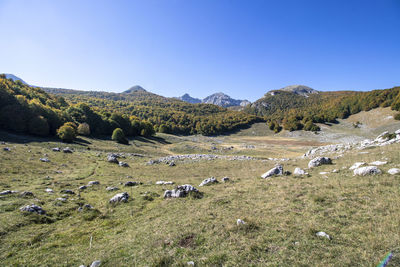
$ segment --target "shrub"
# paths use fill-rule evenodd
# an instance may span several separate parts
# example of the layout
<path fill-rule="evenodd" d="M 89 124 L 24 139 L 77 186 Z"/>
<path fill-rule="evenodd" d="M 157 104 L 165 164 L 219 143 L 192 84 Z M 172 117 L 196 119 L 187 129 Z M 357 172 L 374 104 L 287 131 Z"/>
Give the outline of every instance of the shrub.
<path fill-rule="evenodd" d="M 77 133 L 80 135 L 89 136 L 91 132 L 90 133 L 90 128 L 89 124 L 85 123 L 83 123 L 79 125 L 77 129 Z"/>
<path fill-rule="evenodd" d="M 114 129 L 114 130 L 112 134 L 112 140 L 122 144 L 128 144 L 128 140 L 125 137 L 125 135 L 122 129 L 121 128 L 118 128 Z"/>
<path fill-rule="evenodd" d="M 76 129 L 71 126 L 70 123 L 66 123 L 58 129 L 57 132 L 58 137 L 64 141 L 65 142 L 71 142 L 76 138 L 77 134 L 77 133 Z"/>
<path fill-rule="evenodd" d="M 28 127 L 29 133 L 36 135 L 43 136 L 47 136 L 49 133 L 49 126 L 47 120 L 42 116 L 37 116 L 30 120 Z"/>

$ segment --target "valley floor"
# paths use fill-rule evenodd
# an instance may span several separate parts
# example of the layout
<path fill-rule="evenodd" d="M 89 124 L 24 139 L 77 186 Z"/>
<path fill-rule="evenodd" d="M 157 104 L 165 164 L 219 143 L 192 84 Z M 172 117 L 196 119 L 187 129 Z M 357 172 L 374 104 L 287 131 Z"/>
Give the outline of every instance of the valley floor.
<path fill-rule="evenodd" d="M 5 266 L 72 266 L 87 265 L 96 260 L 102 260 L 102 266 L 187 266 L 187 262 L 192 261 L 199 266 L 375 266 L 389 253 L 400 247 L 400 177 L 386 173 L 389 168 L 400 167 L 400 144 L 351 151 L 333 160 L 333 165 L 325 165 L 308 171 L 310 175 L 305 177 L 283 176 L 263 179 L 259 176 L 280 162 L 285 169 L 292 172 L 295 167 L 307 168 L 308 159 L 300 158 L 309 148 L 334 141 L 315 138 L 296 138 L 287 133 L 278 135 L 262 134 L 264 126 L 260 124 L 232 135 L 213 137 L 191 136 L 182 137 L 160 134 L 150 139 L 134 139 L 129 146 L 119 145 L 107 140 L 83 138 L 70 146 L 75 153 L 52 152 L 52 147 L 67 147 L 58 141 L 0 133 L 0 139 L 7 143 L 0 145 L 0 192 L 6 190 L 31 191 L 34 197 L 23 197 L 18 193 L 0 196 L 0 265 Z M 196 153 L 231 156 L 250 156 L 252 160 L 234 160 L 224 159 L 175 161 L 176 167 L 164 163 L 148 165 L 149 160 L 171 155 Z M 192 184 L 204 194 L 202 198 L 163 199 L 164 191 L 180 184 Z M 389 161 L 381 168 L 383 175 L 358 177 L 348 168 L 355 162 L 371 162 L 378 160 Z M 108 152 L 122 153 L 126 157 L 120 159 L 130 165 L 127 169 L 106 161 Z M 47 211 L 46 215 L 24 214 L 18 208 L 33 203 Z M 131 195 L 127 203 L 109 204 L 109 198 L 122 191 Z M 198 187 L 203 180 L 212 176 L 216 178 L 229 177 L 230 182 Z M 87 185 L 90 180 L 101 182 L 79 192 L 79 186 Z M 77 211 L 83 204 L 90 204 L 94 210 Z M 159 180 L 173 181 L 176 185 L 156 185 Z M 332 239 L 315 236 L 318 231 L 325 231 Z M 126 181 L 141 182 L 138 186 L 124 187 Z M 392 266 L 399 266 L 400 258 L 395 255 L 391 262 Z M 75 195 L 66 195 L 60 191 L 68 189 L 74 191 Z M 117 191 L 110 192 L 105 189 L 109 186 L 118 187 Z M 246 225 L 236 225 L 237 219 L 245 220 Z M 46 156 L 51 162 L 40 162 Z M 45 192 L 47 188 L 53 189 L 54 193 Z M 64 203 L 57 198 L 67 198 Z M 6 146 L 11 151 L 3 151 Z M 334 168 L 339 173 L 331 173 Z M 346 127 L 341 124 L 333 127 Z"/>

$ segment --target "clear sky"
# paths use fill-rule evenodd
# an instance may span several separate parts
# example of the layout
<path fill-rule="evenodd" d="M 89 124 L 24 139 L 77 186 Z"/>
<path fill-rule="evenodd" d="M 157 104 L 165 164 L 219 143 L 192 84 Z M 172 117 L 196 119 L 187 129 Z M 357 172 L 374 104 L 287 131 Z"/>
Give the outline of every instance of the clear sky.
<path fill-rule="evenodd" d="M 0 0 L 0 27 L 1 31 L 0 48 L 0 73 L 13 73 L 32 85 L 53 87 L 120 92 L 137 84 L 152 92 L 166 96 L 179 96 L 187 92 L 192 96 L 202 98 L 212 93 L 221 91 L 239 99 L 256 100 L 269 90 L 293 84 L 304 84 L 318 90 L 367 90 L 392 87 L 400 84 L 400 0 L 244 0 L 141 0 L 135 1 L 43 0 Z"/>

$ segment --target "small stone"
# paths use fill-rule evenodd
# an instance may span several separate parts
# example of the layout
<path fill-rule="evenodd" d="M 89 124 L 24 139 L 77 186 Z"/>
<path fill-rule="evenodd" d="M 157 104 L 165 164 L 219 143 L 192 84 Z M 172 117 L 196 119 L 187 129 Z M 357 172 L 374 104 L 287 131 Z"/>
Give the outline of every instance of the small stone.
<path fill-rule="evenodd" d="M 110 187 L 110 186 L 105 189 L 108 191 L 116 191 L 120 189 L 116 187 Z"/>
<path fill-rule="evenodd" d="M 34 197 L 34 194 L 32 192 L 28 191 L 25 191 L 20 194 L 22 197 Z"/>
<path fill-rule="evenodd" d="M 400 169 L 398 168 L 392 168 L 388 170 L 388 173 L 392 175 L 395 175 L 400 174 Z"/>
<path fill-rule="evenodd" d="M 101 183 L 98 181 L 89 181 L 88 184 L 88 186 L 98 185 Z"/>
<path fill-rule="evenodd" d="M 304 176 L 309 174 L 302 169 L 298 167 L 296 167 L 293 173 L 295 176 Z"/>
<path fill-rule="evenodd" d="M 158 181 L 157 180 L 156 185 L 171 185 L 175 183 L 171 181 L 170 181 Z"/>
<path fill-rule="evenodd" d="M 83 190 L 87 189 L 87 186 L 85 185 L 83 185 L 79 187 L 79 190 Z"/>
<path fill-rule="evenodd" d="M 364 162 L 357 162 L 353 164 L 349 169 L 349 170 L 353 170 L 365 165 L 367 164 Z"/>
<path fill-rule="evenodd" d="M 171 167 L 176 166 L 175 162 L 173 161 L 169 163 L 170 168 Z"/>
<path fill-rule="evenodd" d="M 246 224 L 245 221 L 244 221 L 241 219 L 237 219 L 237 225 L 242 225 Z"/>
<path fill-rule="evenodd" d="M 63 152 L 66 153 L 73 153 L 73 150 L 71 148 L 67 147 L 63 149 Z"/>
<path fill-rule="evenodd" d="M 210 184 L 218 183 L 218 181 L 213 177 L 209 178 L 208 178 L 202 181 L 202 183 L 198 186 L 212 185 Z"/>
<path fill-rule="evenodd" d="M 327 234 L 324 232 L 317 232 L 316 235 L 322 237 L 324 237 L 330 240 L 331 240 L 331 237 Z"/>
<path fill-rule="evenodd" d="M 199 193 L 199 192 L 196 188 L 191 185 L 186 184 L 186 185 L 177 186 L 176 189 L 172 190 L 166 190 L 164 193 L 164 198 L 178 198 L 185 197 L 191 193 Z"/>
<path fill-rule="evenodd" d="M 78 211 L 81 212 L 85 210 L 91 210 L 95 208 L 89 204 L 86 204 L 84 205 L 83 206 L 78 208 Z"/>
<path fill-rule="evenodd" d="M 192 261 L 188 261 L 187 264 L 189 266 L 195 266 L 195 263 Z"/>
<path fill-rule="evenodd" d="M 339 170 L 338 169 L 334 169 L 333 171 L 332 169 L 332 173 L 339 173 Z"/>
<path fill-rule="evenodd" d="M 371 162 L 370 165 L 380 166 L 383 165 L 387 164 L 387 161 L 373 161 L 375 162 Z"/>
<path fill-rule="evenodd" d="M 75 194 L 72 190 L 66 189 L 65 190 L 61 190 L 61 193 L 66 194 L 70 194 L 71 195 Z"/>
<path fill-rule="evenodd" d="M 99 260 L 97 260 L 93 262 L 92 263 L 90 266 L 91 267 L 99 267 L 101 265 L 101 261 Z"/>
<path fill-rule="evenodd" d="M 47 188 L 46 187 L 45 192 L 50 193 L 54 193 L 53 189 Z"/>
<path fill-rule="evenodd" d="M 375 166 L 365 166 L 367 167 L 362 167 L 358 168 L 353 171 L 354 175 L 364 176 L 369 175 L 375 175 L 380 174 L 382 173 L 380 169 L 379 169 Z"/>
<path fill-rule="evenodd" d="M 115 195 L 115 196 L 111 198 L 109 202 L 112 203 L 127 202 L 129 198 L 129 196 L 127 192 L 123 192 L 125 193 L 120 193 Z"/>
<path fill-rule="evenodd" d="M 6 151 L 10 151 L 12 150 L 8 147 L 4 147 L 3 150 Z"/>
<path fill-rule="evenodd" d="M 117 164 L 119 163 L 118 159 L 118 155 L 114 154 L 109 154 L 107 157 L 107 161 L 111 163 L 115 163 Z"/>
<path fill-rule="evenodd" d="M 129 167 L 129 164 L 125 162 L 119 162 L 119 166 L 124 167 Z"/>
<path fill-rule="evenodd" d="M 332 160 L 330 158 L 326 157 L 318 157 L 313 159 L 308 163 L 308 167 L 310 168 L 317 167 L 321 165 L 332 164 Z"/>
<path fill-rule="evenodd" d="M 12 194 L 12 191 L 10 190 L 6 190 L 1 192 L 0 191 L 0 195 L 5 195 Z"/>
<path fill-rule="evenodd" d="M 45 158 L 40 158 L 40 161 L 45 162 L 50 162 L 50 160 L 48 158 L 44 157 Z"/>
<path fill-rule="evenodd" d="M 263 179 L 270 177 L 278 175 L 283 175 L 283 169 L 282 165 L 276 165 L 276 166 L 268 171 L 262 175 L 261 174 L 261 178 L 265 178 Z"/>
<path fill-rule="evenodd" d="M 60 198 L 62 197 L 58 198 L 57 197 L 56 201 L 65 202 L 67 202 L 67 198 Z"/>
<path fill-rule="evenodd" d="M 225 183 L 230 181 L 230 178 L 228 177 L 224 177 L 223 176 L 222 181 Z"/>
<path fill-rule="evenodd" d="M 58 147 L 54 147 L 56 148 L 52 148 L 52 151 L 56 152 L 60 152 L 60 148 Z"/>
<path fill-rule="evenodd" d="M 32 212 L 42 215 L 46 213 L 42 208 L 42 207 L 32 204 L 33 205 L 27 205 L 20 208 L 21 211 L 24 212 Z"/>

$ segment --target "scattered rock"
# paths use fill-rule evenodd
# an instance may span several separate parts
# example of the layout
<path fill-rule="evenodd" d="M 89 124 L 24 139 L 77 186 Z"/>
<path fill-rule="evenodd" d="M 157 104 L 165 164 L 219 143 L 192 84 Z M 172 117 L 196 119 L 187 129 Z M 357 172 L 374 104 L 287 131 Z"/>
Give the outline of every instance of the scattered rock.
<path fill-rule="evenodd" d="M 189 266 L 195 266 L 195 263 L 192 261 L 188 261 L 187 264 Z"/>
<path fill-rule="evenodd" d="M 109 200 L 109 203 L 116 203 L 123 202 L 127 202 L 129 198 L 129 196 L 127 192 L 125 192 L 117 194 Z"/>
<path fill-rule="evenodd" d="M 222 179 L 222 183 L 223 181 L 225 183 L 230 181 L 230 178 L 228 177 L 223 177 Z"/>
<path fill-rule="evenodd" d="M 308 167 L 311 168 L 321 166 L 321 165 L 332 164 L 332 160 L 328 157 L 317 157 L 313 159 L 308 163 Z"/>
<path fill-rule="evenodd" d="M 73 153 L 73 150 L 71 148 L 67 147 L 63 149 L 63 152 L 66 153 Z"/>
<path fill-rule="evenodd" d="M 11 194 L 14 192 L 10 190 L 6 190 L 1 192 L 0 191 L 0 195 L 6 195 Z"/>
<path fill-rule="evenodd" d="M 101 261 L 99 260 L 97 260 L 93 262 L 92 263 L 90 266 L 91 267 L 99 267 L 101 265 Z"/>
<path fill-rule="evenodd" d="M 95 208 L 89 204 L 86 204 L 84 205 L 83 206 L 78 208 L 78 211 L 81 212 L 87 210 L 91 210 Z"/>
<path fill-rule="evenodd" d="M 31 205 L 27 205 L 20 208 L 20 211 L 25 212 L 34 212 L 38 214 L 42 215 L 46 213 L 45 210 L 42 209 L 42 207 L 32 204 Z"/>
<path fill-rule="evenodd" d="M 156 185 L 171 185 L 175 183 L 171 181 L 170 181 L 158 181 L 157 180 Z"/>
<path fill-rule="evenodd" d="M 45 158 L 40 158 L 40 161 L 45 162 L 50 162 L 50 160 L 48 158 L 44 157 Z"/>
<path fill-rule="evenodd" d="M 56 201 L 65 202 L 67 202 L 67 198 L 65 198 L 59 197 L 61 198 L 57 198 Z"/>
<path fill-rule="evenodd" d="M 75 194 L 72 190 L 66 189 L 65 190 L 61 190 L 61 193 L 66 194 L 70 194 L 71 195 Z"/>
<path fill-rule="evenodd" d="M 276 166 L 268 171 L 262 175 L 260 176 L 265 179 L 266 178 L 273 176 L 279 175 L 283 175 L 283 169 L 282 165 L 276 165 Z"/>
<path fill-rule="evenodd" d="M 246 224 L 245 221 L 244 221 L 241 219 L 237 219 L 237 225 L 242 225 Z"/>
<path fill-rule="evenodd" d="M 335 169 L 331 171 L 333 172 L 331 173 L 337 173 L 341 172 L 337 169 Z"/>
<path fill-rule="evenodd" d="M 164 198 L 178 198 L 185 197 L 190 194 L 193 193 L 199 193 L 199 192 L 196 188 L 191 185 L 185 184 L 187 185 L 182 185 L 175 188 L 177 189 L 171 190 L 166 190 L 164 194 Z"/>
<path fill-rule="evenodd" d="M 6 151 L 10 151 L 12 150 L 8 147 L 4 147 L 3 150 Z"/>
<path fill-rule="evenodd" d="M 123 161 L 119 162 L 119 166 L 124 167 L 129 167 L 129 164 L 125 162 L 121 162 Z"/>
<path fill-rule="evenodd" d="M 20 194 L 22 198 L 23 197 L 34 197 L 34 194 L 32 192 L 28 191 L 25 191 Z"/>
<path fill-rule="evenodd" d="M 302 169 L 298 167 L 296 167 L 293 173 L 295 176 L 304 176 L 308 175 L 308 173 Z"/>
<path fill-rule="evenodd" d="M 349 169 L 349 170 L 353 170 L 365 165 L 367 164 L 364 162 L 357 162 L 353 164 Z"/>
<path fill-rule="evenodd" d="M 316 235 L 322 237 L 326 238 L 330 240 L 331 240 L 331 237 L 327 234 L 324 232 L 317 232 Z"/>
<path fill-rule="evenodd" d="M 398 168 L 392 168 L 388 170 L 388 173 L 392 175 L 395 175 L 400 174 L 400 169 Z"/>
<path fill-rule="evenodd" d="M 126 186 L 126 187 L 139 185 L 139 182 L 133 181 L 129 181 L 125 183 L 124 186 Z"/>
<path fill-rule="evenodd" d="M 330 173 L 328 172 L 321 172 L 318 174 L 322 175 L 326 175 Z"/>
<path fill-rule="evenodd" d="M 218 183 L 218 181 L 213 177 L 209 178 L 208 178 L 202 181 L 202 183 L 198 186 L 202 186 L 209 185 L 214 183 Z"/>
<path fill-rule="evenodd" d="M 98 181 L 89 181 L 88 184 L 88 186 L 98 185 L 101 183 Z"/>
<path fill-rule="evenodd" d="M 56 148 L 52 148 L 52 151 L 56 152 L 60 152 L 60 148 L 58 147 L 54 147 Z"/>
<path fill-rule="evenodd" d="M 108 191 L 116 191 L 120 189 L 116 187 L 112 187 L 110 186 L 105 189 Z"/>
<path fill-rule="evenodd" d="M 48 193 L 54 193 L 53 189 L 47 188 L 44 190 Z"/>
<path fill-rule="evenodd" d="M 171 167 L 176 166 L 175 162 L 173 161 L 171 161 L 168 165 Z"/>
<path fill-rule="evenodd" d="M 375 166 L 365 166 L 367 167 L 362 167 L 358 168 L 353 171 L 354 175 L 364 176 L 369 175 L 373 175 L 380 174 L 382 173 L 380 169 L 379 169 Z"/>
<path fill-rule="evenodd" d="M 107 161 L 111 163 L 114 163 L 119 164 L 118 157 L 118 155 L 114 154 L 109 154 L 107 157 Z"/>
<path fill-rule="evenodd" d="M 79 187 L 79 190 L 83 190 L 87 189 L 87 186 L 85 185 L 83 185 Z"/>
<path fill-rule="evenodd" d="M 383 165 L 387 164 L 387 161 L 373 161 L 375 162 L 371 162 L 370 165 L 380 166 Z"/>

